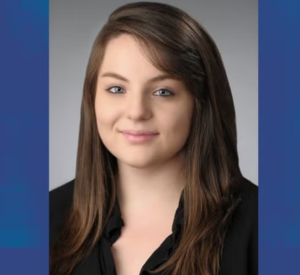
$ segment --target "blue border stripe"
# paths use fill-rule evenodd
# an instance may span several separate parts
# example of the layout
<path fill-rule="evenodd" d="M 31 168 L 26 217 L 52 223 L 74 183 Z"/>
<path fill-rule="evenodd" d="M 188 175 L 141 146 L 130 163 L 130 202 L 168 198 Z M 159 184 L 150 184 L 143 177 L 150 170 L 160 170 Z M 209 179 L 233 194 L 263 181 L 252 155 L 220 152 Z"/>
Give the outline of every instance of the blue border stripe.
<path fill-rule="evenodd" d="M 49 247 L 48 234 L 48 194 L 49 174 L 48 170 L 49 162 L 49 128 L 48 115 L 49 111 L 48 92 L 49 87 L 48 72 L 48 32 L 49 20 L 48 1 L 36 0 L 25 1 L 9 0 L 1 0 L 0 5 L 0 34 L 1 40 L 0 49 L 0 178 L 0 274 L 48 274 L 48 251 Z"/>
<path fill-rule="evenodd" d="M 300 274 L 299 268 L 300 252 L 300 2 L 288 0 L 282 1 L 274 1 L 260 0 L 259 5 L 259 183 L 260 187 L 259 192 L 259 274 Z"/>

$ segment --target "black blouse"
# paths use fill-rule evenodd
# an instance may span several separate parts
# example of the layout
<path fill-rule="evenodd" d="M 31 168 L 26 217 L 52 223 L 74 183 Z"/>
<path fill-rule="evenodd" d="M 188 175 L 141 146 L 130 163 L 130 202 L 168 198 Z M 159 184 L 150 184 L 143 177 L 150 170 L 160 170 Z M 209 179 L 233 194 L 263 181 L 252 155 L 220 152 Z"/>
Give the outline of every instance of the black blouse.
<path fill-rule="evenodd" d="M 221 270 L 220 275 L 258 275 L 258 190 L 257 186 L 245 179 L 241 182 L 242 200 L 235 211 L 230 225 L 226 234 L 221 262 Z M 124 224 L 118 202 L 116 201 L 113 211 L 97 244 L 88 257 L 84 259 L 72 273 L 72 275 L 116 275 L 116 271 L 113 256 L 111 249 L 112 244 L 118 239 L 121 233 L 121 228 Z M 50 248 L 54 244 L 58 237 L 61 226 L 71 205 L 74 186 L 74 180 L 50 192 Z M 167 260 L 180 240 L 180 233 L 183 215 L 183 209 L 184 205 L 182 196 L 176 211 L 172 227 L 172 232 L 153 253 L 145 263 L 140 271 L 140 275 L 148 275 L 150 271 L 158 267 Z"/>

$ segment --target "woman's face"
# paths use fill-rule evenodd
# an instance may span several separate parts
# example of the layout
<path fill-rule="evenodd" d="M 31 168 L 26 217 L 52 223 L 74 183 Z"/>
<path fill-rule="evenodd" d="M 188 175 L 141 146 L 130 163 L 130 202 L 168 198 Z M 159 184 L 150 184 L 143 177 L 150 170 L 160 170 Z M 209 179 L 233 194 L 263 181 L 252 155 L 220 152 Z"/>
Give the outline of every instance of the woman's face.
<path fill-rule="evenodd" d="M 131 36 L 123 34 L 108 43 L 98 76 L 95 104 L 97 123 L 99 134 L 105 146 L 119 161 L 132 167 L 143 168 L 161 164 L 177 156 L 184 145 L 189 134 L 193 107 L 193 98 L 186 88 L 183 82 L 176 79 L 161 77 L 167 75 L 157 69 L 148 61 L 135 40 Z"/>

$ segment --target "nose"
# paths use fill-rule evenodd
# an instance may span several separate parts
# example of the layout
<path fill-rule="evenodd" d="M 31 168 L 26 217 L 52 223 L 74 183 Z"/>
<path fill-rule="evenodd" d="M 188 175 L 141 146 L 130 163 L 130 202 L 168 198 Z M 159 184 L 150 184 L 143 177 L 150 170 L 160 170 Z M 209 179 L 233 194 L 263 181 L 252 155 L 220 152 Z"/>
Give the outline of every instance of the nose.
<path fill-rule="evenodd" d="M 141 94 L 137 95 L 136 93 L 131 95 L 131 96 L 127 98 L 128 101 L 126 107 L 127 117 L 132 120 L 144 120 L 148 119 L 152 116 L 151 105 L 149 101 L 149 99 L 147 99 L 145 95 Z"/>

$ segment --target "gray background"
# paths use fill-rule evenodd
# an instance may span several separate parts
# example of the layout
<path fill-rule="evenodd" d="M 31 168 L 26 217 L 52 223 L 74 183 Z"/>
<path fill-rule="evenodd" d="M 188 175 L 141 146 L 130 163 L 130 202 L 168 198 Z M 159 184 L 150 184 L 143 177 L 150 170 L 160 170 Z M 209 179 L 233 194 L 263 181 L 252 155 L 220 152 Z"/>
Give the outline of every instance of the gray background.
<path fill-rule="evenodd" d="M 49 189 L 51 190 L 74 178 L 80 115 L 80 108 L 85 71 L 92 44 L 96 36 L 107 20 L 110 13 L 119 6 L 133 1 L 122 1 L 112 0 L 108 1 L 84 0 L 50 0 L 50 42 L 49 46 L 50 80 L 50 107 L 50 135 L 49 139 L 50 153 L 50 181 Z M 215 41 L 221 53 L 229 79 L 234 99 L 237 117 L 238 145 L 241 169 L 244 176 L 258 185 L 258 4 L 257 0 L 204 0 L 200 1 L 184 0 L 171 1 L 156 1 L 170 4 L 182 9 L 187 12 L 208 30 Z"/>

